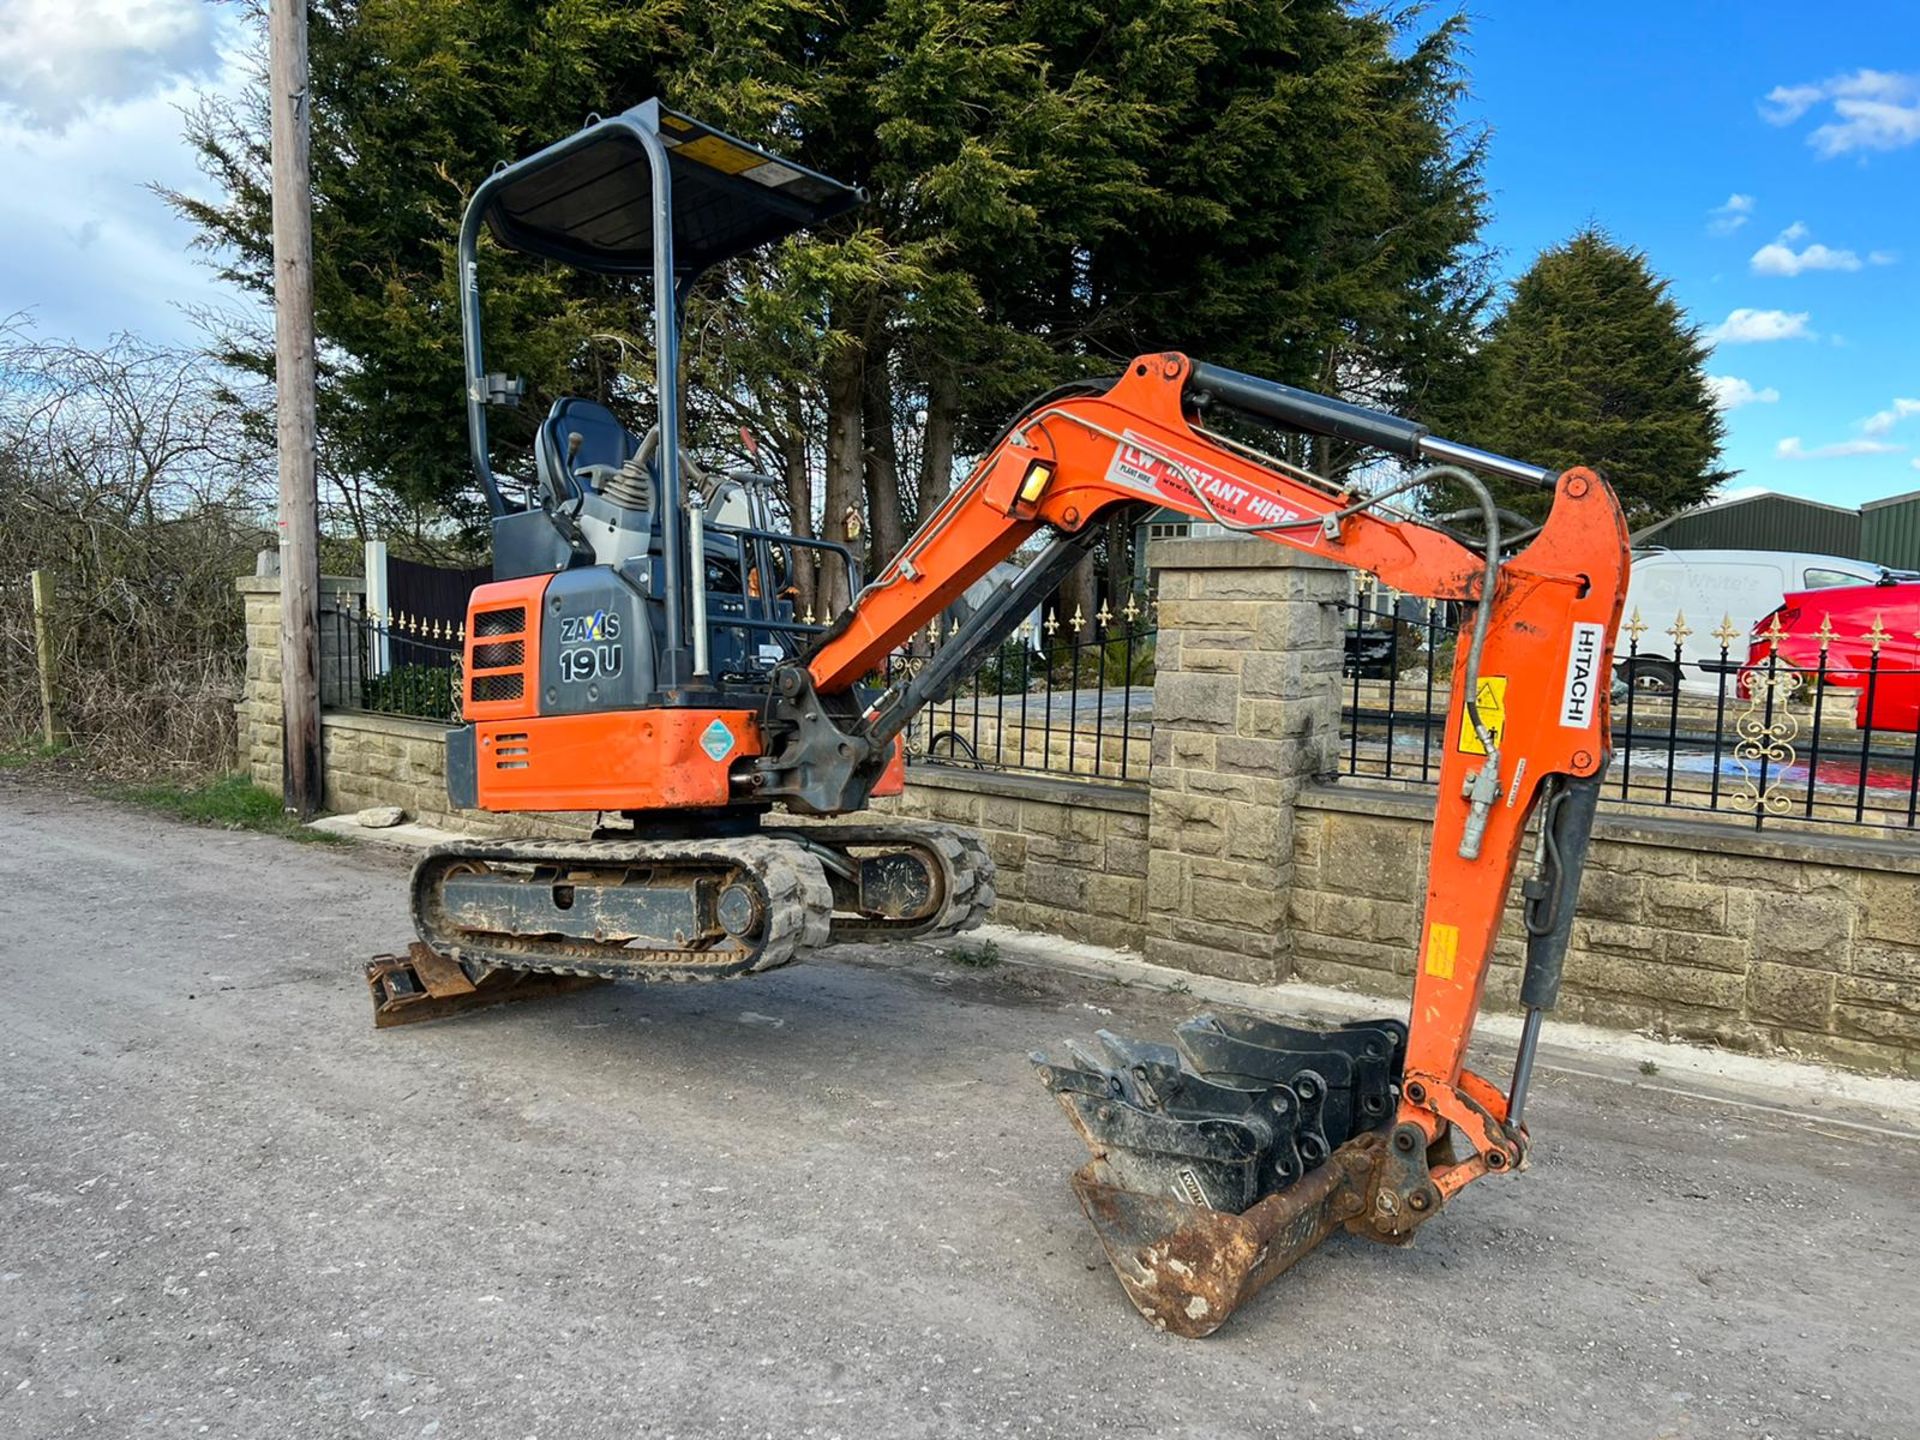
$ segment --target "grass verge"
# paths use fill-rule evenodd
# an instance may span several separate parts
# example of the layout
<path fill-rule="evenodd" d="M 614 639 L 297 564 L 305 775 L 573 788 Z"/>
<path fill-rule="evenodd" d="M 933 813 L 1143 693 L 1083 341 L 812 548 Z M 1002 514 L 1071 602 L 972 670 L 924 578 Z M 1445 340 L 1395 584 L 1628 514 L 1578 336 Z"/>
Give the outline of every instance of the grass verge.
<path fill-rule="evenodd" d="M 192 784 L 161 782 L 113 785 L 105 790 L 111 797 L 197 824 L 273 834 L 303 843 L 340 844 L 351 843 L 339 836 L 310 829 L 283 811 L 280 796 L 253 784 L 248 777 L 238 774 Z"/>
<path fill-rule="evenodd" d="M 62 748 L 42 745 L 23 744 L 18 746 L 0 749 L 0 770 L 20 769 L 62 754 Z"/>

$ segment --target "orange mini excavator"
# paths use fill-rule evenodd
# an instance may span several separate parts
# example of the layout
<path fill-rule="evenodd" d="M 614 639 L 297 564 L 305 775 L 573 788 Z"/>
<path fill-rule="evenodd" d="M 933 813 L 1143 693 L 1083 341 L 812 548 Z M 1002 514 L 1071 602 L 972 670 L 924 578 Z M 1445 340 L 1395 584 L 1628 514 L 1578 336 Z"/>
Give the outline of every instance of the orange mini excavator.
<path fill-rule="evenodd" d="M 1141 355 L 1114 378 L 1062 387 L 1023 410 L 879 574 L 863 585 L 846 548 L 776 528 L 770 477 L 696 465 L 681 436 L 678 339 L 687 289 L 710 266 L 856 207 L 860 192 L 649 102 L 493 173 L 474 194 L 459 238 L 471 463 L 493 513 L 495 582 L 473 591 L 465 632 L 464 721 L 448 738 L 451 803 L 494 812 L 601 812 L 593 839 L 454 843 L 429 852 L 414 873 L 413 907 L 421 945 L 370 973 L 385 1012 L 505 978 L 714 979 L 767 970 L 840 940 L 942 936 L 978 923 L 993 899 L 993 867 L 977 838 L 948 826 L 832 821 L 902 787 L 901 733 L 918 709 L 951 693 L 1059 583 L 1116 507 L 1161 506 L 1367 572 L 1399 591 L 1463 606 L 1409 1023 L 1388 1019 L 1321 1032 L 1218 1014 L 1187 1022 L 1171 1046 L 1100 1036 L 1100 1053 L 1034 1063 L 1094 1155 L 1073 1184 L 1134 1304 L 1158 1326 L 1199 1336 L 1335 1229 L 1402 1244 L 1472 1179 L 1525 1167 L 1524 1101 L 1542 1014 L 1554 1004 L 1609 741 L 1607 675 L 1628 565 L 1628 540 L 1613 492 L 1591 470 L 1547 471 L 1434 437 L 1410 421 L 1167 353 Z M 490 465 L 486 407 L 518 399 L 519 383 L 484 368 L 476 258 L 483 226 L 500 246 L 610 275 L 650 277 L 657 395 L 644 436 L 589 399 L 559 398 L 537 430 L 533 475 L 516 498 Z M 1463 1066 L 1511 879 L 1524 851 L 1525 1027 L 1506 1090 Z M 1405 464 L 1370 494 L 1332 483 L 1243 441 L 1253 423 L 1370 447 Z M 874 683 L 886 659 L 995 566 L 1031 543 L 1038 551 L 928 662 L 889 684 Z M 788 581 L 809 550 L 850 567 L 852 606 L 823 628 L 794 615 Z M 1553 487 L 1551 515 L 1518 553 L 1507 556 L 1484 473 Z M 1439 478 L 1477 501 L 1479 533 L 1465 543 L 1384 503 Z"/>

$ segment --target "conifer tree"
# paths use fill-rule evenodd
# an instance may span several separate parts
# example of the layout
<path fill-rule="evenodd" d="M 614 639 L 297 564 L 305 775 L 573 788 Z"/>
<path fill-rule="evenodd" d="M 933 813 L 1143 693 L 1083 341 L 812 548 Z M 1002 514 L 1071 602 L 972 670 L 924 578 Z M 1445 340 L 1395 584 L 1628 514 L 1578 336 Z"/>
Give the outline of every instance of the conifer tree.
<path fill-rule="evenodd" d="M 1717 465 L 1725 427 L 1705 381 L 1704 365 L 1710 350 L 1642 252 L 1622 246 L 1591 225 L 1540 256 L 1516 284 L 1478 359 L 1479 381 L 1455 423 L 1456 432 L 1477 444 L 1557 470 L 1581 463 L 1601 470 L 1614 486 L 1634 528 L 1697 504 L 1732 473 Z M 1533 516 L 1543 516 L 1550 500 L 1542 491 L 1509 491 L 1503 503 Z"/>

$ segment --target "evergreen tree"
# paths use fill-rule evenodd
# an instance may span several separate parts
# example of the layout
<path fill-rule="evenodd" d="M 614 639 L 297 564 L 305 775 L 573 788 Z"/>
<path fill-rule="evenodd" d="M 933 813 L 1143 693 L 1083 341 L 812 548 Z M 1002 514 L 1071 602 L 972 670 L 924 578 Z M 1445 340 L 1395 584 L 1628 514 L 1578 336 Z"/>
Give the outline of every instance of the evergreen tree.
<path fill-rule="evenodd" d="M 1634 528 L 1700 503 L 1733 472 L 1717 467 L 1725 429 L 1702 370 L 1710 349 L 1640 251 L 1621 246 L 1595 227 L 1542 254 L 1516 284 L 1478 359 L 1478 382 L 1452 426 L 1464 440 L 1553 469 L 1588 464 L 1608 476 Z M 1545 492 L 1508 490 L 1502 503 L 1538 518 L 1551 502 Z"/>

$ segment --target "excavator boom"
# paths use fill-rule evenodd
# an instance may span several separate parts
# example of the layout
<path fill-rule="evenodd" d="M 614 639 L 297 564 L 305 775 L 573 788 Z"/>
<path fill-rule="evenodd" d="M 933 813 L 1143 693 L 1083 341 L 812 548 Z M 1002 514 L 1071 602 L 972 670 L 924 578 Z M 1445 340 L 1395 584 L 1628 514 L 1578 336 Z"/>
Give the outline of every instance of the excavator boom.
<path fill-rule="evenodd" d="M 1080 553 L 1080 542 L 1115 505 L 1157 504 L 1372 574 L 1402 593 L 1466 603 L 1475 619 L 1456 650 L 1409 1025 L 1368 1031 L 1374 1061 L 1393 1055 L 1392 1084 L 1363 1094 L 1324 1036 L 1266 1032 L 1222 1039 L 1217 1026 L 1183 1027 L 1177 1050 L 1102 1037 L 1108 1055 L 1039 1069 L 1095 1155 L 1075 1185 L 1133 1299 L 1158 1324 L 1190 1334 L 1208 1334 L 1242 1298 L 1339 1225 L 1398 1244 L 1475 1177 L 1525 1167 L 1528 1137 L 1521 1122 L 1540 1016 L 1555 1003 L 1599 785 L 1610 756 L 1607 675 L 1628 569 L 1629 540 L 1613 491 L 1591 470 L 1548 473 L 1432 438 L 1406 422 L 1165 354 L 1140 357 L 1111 388 L 1044 400 L 1021 417 L 804 660 L 776 676 L 755 792 L 828 814 L 857 807 L 894 734 L 1002 640 Z M 1490 499 L 1484 550 L 1205 429 L 1195 419 L 1219 402 L 1280 423 L 1439 462 L 1439 473 L 1487 494 L 1459 462 L 1553 485 L 1553 508 L 1524 551 L 1503 560 Z M 1541 833 L 1526 885 L 1525 1040 L 1505 1090 L 1464 1065 L 1528 822 L 1539 816 Z M 852 714 L 838 701 L 986 571 L 1044 530 L 1061 537 L 930 665 Z"/>

